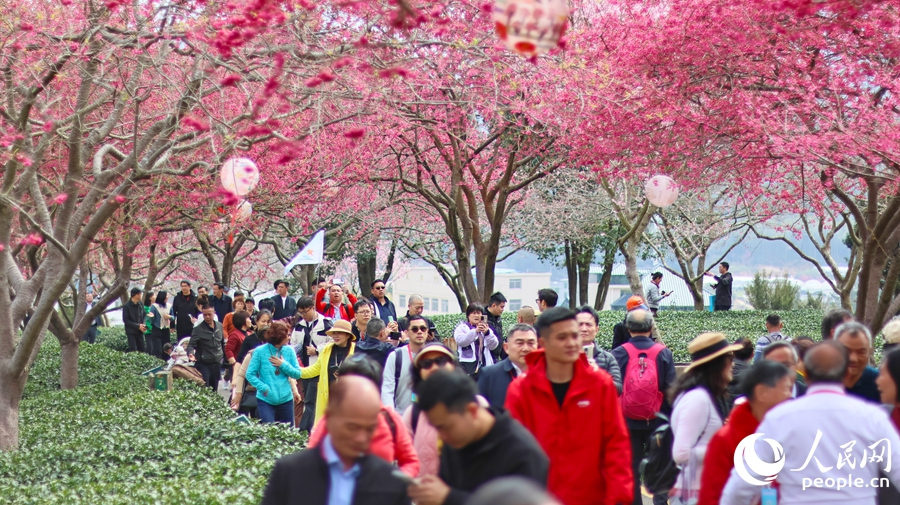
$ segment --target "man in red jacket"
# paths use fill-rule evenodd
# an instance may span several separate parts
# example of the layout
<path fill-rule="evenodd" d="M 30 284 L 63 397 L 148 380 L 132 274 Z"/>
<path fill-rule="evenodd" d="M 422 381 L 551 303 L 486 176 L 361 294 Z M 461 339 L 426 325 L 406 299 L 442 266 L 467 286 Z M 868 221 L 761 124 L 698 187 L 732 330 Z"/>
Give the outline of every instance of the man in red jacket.
<path fill-rule="evenodd" d="M 343 290 L 341 285 L 337 284 L 332 284 L 326 289 L 320 289 L 316 295 L 315 299 L 317 312 L 328 318 L 335 320 L 344 320 L 349 322 L 356 316 L 353 307 L 358 301 L 353 294 L 348 292 L 347 297 L 350 303 L 345 305 L 343 302 Z M 324 301 L 327 292 L 329 299 L 327 303 Z"/>
<path fill-rule="evenodd" d="M 781 363 L 767 360 L 762 360 L 743 372 L 740 385 L 742 394 L 747 398 L 740 398 L 731 412 L 725 425 L 717 431 L 709 443 L 704 461 L 698 505 L 718 505 L 723 491 L 734 465 L 734 454 L 741 440 L 750 435 L 755 433 L 766 412 L 777 405 L 792 398 L 794 380 L 791 371 Z"/>
<path fill-rule="evenodd" d="M 547 488 L 566 505 L 611 505 L 632 503 L 633 495 L 630 441 L 618 400 L 617 390 L 610 376 L 604 370 L 594 370 L 588 363 L 584 354 L 574 313 L 566 308 L 556 307 L 543 311 L 536 324 L 541 349 L 532 352 L 526 357 L 528 372 L 514 380 L 507 391 L 506 407 L 511 415 L 522 423 L 537 439 L 551 460 Z"/>

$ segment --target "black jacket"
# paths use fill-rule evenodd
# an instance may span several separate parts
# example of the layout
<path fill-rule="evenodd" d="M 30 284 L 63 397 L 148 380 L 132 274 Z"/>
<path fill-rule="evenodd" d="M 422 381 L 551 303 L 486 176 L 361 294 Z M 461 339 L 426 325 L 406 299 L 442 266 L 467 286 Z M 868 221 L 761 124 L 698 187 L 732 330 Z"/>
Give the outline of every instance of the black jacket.
<path fill-rule="evenodd" d="M 253 332 L 246 336 L 242 344 L 236 359 L 237 363 L 242 363 L 247 354 L 252 350 L 264 343 L 258 336 L 257 332 Z"/>
<path fill-rule="evenodd" d="M 727 272 L 721 276 L 713 276 L 717 283 L 713 286 L 716 292 L 715 306 L 731 307 L 732 303 L 732 282 L 733 280 L 731 272 Z"/>
<path fill-rule="evenodd" d="M 495 363 L 499 363 L 501 360 L 506 359 L 507 355 L 503 350 L 503 343 L 506 341 L 502 323 L 502 316 L 494 316 L 489 310 L 485 310 L 486 319 L 488 325 L 498 339 L 500 343 L 495 349 L 491 351 Z"/>
<path fill-rule="evenodd" d="M 478 378 L 478 385 L 479 393 L 488 400 L 491 406 L 499 408 L 504 408 L 507 391 L 510 384 L 517 374 L 513 365 L 509 359 L 504 359 L 498 363 L 484 368 L 481 372 Z"/>
<path fill-rule="evenodd" d="M 140 325 L 144 324 L 145 320 L 145 312 L 142 303 L 135 303 L 130 299 L 123 307 L 123 319 L 125 330 L 127 335 L 134 335 L 138 336 L 144 334 L 140 329 Z"/>
<path fill-rule="evenodd" d="M 313 447 L 278 459 L 266 485 L 262 501 L 262 505 L 327 505 L 330 485 L 330 471 L 319 447 Z M 352 505 L 407 505 L 411 502 L 407 496 L 407 486 L 391 475 L 394 467 L 374 456 L 366 455 L 358 460 L 361 470 L 357 479 L 352 501 Z"/>
<path fill-rule="evenodd" d="M 620 346 L 626 342 L 630 339 L 630 334 L 625 326 L 624 319 L 623 322 L 618 323 L 614 325 L 613 332 L 613 340 L 612 344 L 611 349 L 615 349 Z"/>
<path fill-rule="evenodd" d="M 657 355 L 657 366 L 659 390 L 663 393 L 663 402 L 660 410 L 664 413 L 670 413 L 671 409 L 666 396 L 667 391 L 675 383 L 676 375 L 673 356 L 670 349 L 664 348 Z M 611 351 L 620 368 L 622 376 L 623 388 L 627 380 L 627 369 L 629 358 L 627 350 L 621 346 Z M 658 424 L 658 419 L 643 421 L 625 418 L 628 428 L 655 428 Z M 645 336 L 630 337 L 630 342 L 639 350 L 649 349 L 656 342 Z"/>
<path fill-rule="evenodd" d="M 283 304 L 282 297 L 277 294 L 270 298 L 270 299 L 275 305 L 274 313 L 272 317 L 273 320 L 279 320 L 289 318 L 294 316 L 297 310 L 296 301 L 289 296 L 285 299 Z"/>
<path fill-rule="evenodd" d="M 177 338 L 182 338 L 191 334 L 194 326 L 191 321 L 191 317 L 198 317 L 199 313 L 197 306 L 197 297 L 192 290 L 189 296 L 185 296 L 180 292 L 174 295 L 172 302 L 172 311 L 175 317 L 175 325 Z"/>
<path fill-rule="evenodd" d="M 224 293 L 221 299 L 220 299 L 215 296 L 209 296 L 210 303 L 215 310 L 217 321 L 222 322 L 227 314 L 233 311 L 233 301 L 231 297 Z"/>
<path fill-rule="evenodd" d="M 492 429 L 480 440 L 476 441 L 461 449 L 457 449 L 444 445 L 441 453 L 439 477 L 452 489 L 443 505 L 461 505 L 465 503 L 470 494 L 489 481 L 503 476 L 520 476 L 529 478 L 542 487 L 546 486 L 549 467 L 549 460 L 539 444 L 528 430 L 506 413 L 492 407 L 490 410 L 496 420 Z"/>
<path fill-rule="evenodd" d="M 188 346 L 187 352 L 189 355 L 193 354 L 197 357 L 197 362 L 204 364 L 222 364 L 225 352 L 225 341 L 223 335 L 223 331 L 222 324 L 216 321 L 213 329 L 204 321 L 194 328 Z"/>
<path fill-rule="evenodd" d="M 384 342 L 372 337 L 366 337 L 356 342 L 355 353 L 358 354 L 362 353 L 368 356 L 381 365 L 382 371 L 389 356 L 397 348 L 390 343 Z"/>

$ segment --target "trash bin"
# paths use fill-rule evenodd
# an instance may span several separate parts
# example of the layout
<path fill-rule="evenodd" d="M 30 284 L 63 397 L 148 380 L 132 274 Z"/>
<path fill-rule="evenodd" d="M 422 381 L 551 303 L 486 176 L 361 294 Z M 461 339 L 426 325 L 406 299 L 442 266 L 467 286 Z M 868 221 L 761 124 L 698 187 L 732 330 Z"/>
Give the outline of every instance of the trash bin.
<path fill-rule="evenodd" d="M 710 295 L 709 298 L 709 310 L 710 312 L 714 312 L 715 308 L 715 304 L 716 296 L 714 295 Z"/>

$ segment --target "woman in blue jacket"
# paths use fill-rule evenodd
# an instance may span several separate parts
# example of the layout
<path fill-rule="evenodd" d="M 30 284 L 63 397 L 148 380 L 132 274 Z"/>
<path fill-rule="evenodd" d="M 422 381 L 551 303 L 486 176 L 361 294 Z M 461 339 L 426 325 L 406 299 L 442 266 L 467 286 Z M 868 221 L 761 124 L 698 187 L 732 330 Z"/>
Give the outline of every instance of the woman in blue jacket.
<path fill-rule="evenodd" d="M 258 412 L 261 422 L 266 423 L 278 422 L 292 424 L 294 420 L 294 397 L 288 378 L 299 379 L 301 374 L 294 349 L 288 343 L 290 335 L 290 327 L 286 322 L 276 321 L 270 325 L 265 335 L 266 344 L 254 350 L 245 378 L 257 389 Z"/>

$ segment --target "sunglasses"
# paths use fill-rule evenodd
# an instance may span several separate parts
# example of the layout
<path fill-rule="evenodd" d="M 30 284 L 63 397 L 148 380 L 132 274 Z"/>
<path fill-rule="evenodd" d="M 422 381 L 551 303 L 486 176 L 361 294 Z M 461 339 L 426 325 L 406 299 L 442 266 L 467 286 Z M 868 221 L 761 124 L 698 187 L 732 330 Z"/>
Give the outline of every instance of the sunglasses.
<path fill-rule="evenodd" d="M 431 369 L 430 368 L 435 365 L 441 367 L 446 365 L 452 361 L 450 357 L 445 355 L 441 355 L 434 358 L 426 358 L 419 361 L 419 368 L 423 370 Z"/>
<path fill-rule="evenodd" d="M 409 327 L 409 331 L 411 331 L 417 333 L 423 333 L 427 332 L 427 327 L 425 326 L 417 326 L 415 327 Z"/>
<path fill-rule="evenodd" d="M 383 290 L 386 288 L 383 286 L 377 286 L 373 288 L 376 290 Z"/>

